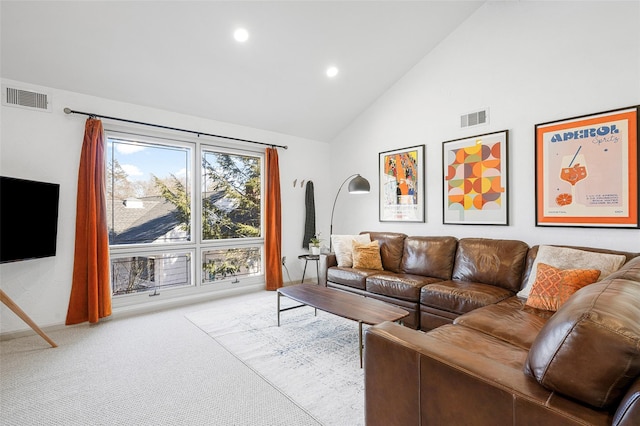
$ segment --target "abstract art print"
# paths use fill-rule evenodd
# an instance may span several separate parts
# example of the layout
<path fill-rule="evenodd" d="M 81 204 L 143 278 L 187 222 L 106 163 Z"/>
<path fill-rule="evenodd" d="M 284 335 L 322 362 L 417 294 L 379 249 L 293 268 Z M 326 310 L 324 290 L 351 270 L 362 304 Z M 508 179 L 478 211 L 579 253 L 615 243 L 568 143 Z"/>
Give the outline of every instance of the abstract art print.
<path fill-rule="evenodd" d="M 536 195 L 536 226 L 552 226 L 639 228 L 638 211 L 639 206 L 638 193 L 638 156 L 637 135 L 639 123 L 639 106 L 625 108 L 535 125 Z"/>
<path fill-rule="evenodd" d="M 444 176 L 443 187 L 443 224 L 504 225 L 508 225 L 508 184 L 507 161 L 508 129 L 500 132 L 491 133 L 443 142 L 442 152 Z"/>
<path fill-rule="evenodd" d="M 379 154 L 380 193 L 379 198 L 379 221 L 425 222 L 424 207 L 424 145 L 418 146 L 383 152 Z"/>

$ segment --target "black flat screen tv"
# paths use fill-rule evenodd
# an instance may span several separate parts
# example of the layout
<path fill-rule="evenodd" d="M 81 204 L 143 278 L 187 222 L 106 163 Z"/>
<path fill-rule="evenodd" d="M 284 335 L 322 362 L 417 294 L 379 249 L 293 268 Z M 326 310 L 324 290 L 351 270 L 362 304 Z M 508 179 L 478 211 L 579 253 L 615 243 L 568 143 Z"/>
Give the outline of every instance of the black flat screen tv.
<path fill-rule="evenodd" d="M 43 182 L 0 176 L 0 263 L 4 263 L 39 258 L 55 256 L 58 224 L 59 190 L 59 184 Z"/>

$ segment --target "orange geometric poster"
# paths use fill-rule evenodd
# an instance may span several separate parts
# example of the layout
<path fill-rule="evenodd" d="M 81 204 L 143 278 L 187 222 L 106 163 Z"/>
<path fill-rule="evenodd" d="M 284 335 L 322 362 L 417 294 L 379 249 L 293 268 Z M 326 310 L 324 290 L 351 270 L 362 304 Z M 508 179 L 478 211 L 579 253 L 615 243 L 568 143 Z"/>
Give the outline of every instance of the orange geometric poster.
<path fill-rule="evenodd" d="M 499 132 L 475 136 L 467 138 L 443 142 L 444 195 L 444 203 L 443 224 L 477 224 L 508 225 L 507 163 L 508 130 Z"/>
<path fill-rule="evenodd" d="M 536 226 L 621 227 L 638 228 L 638 151 L 637 146 L 638 106 L 623 109 L 535 125 L 536 150 Z"/>

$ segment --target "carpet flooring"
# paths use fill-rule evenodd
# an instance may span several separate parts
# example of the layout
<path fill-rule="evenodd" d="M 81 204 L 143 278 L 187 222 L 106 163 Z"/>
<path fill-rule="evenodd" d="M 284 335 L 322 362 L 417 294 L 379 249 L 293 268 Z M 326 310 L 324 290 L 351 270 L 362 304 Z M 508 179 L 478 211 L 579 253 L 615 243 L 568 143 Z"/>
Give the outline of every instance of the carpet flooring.
<path fill-rule="evenodd" d="M 317 426 L 321 423 L 297 403 L 255 372 L 215 340 L 193 325 L 184 315 L 211 310 L 223 312 L 230 306 L 247 304 L 254 300 L 275 297 L 275 293 L 259 292 L 209 302 L 118 319 L 106 320 L 92 326 L 88 324 L 47 332 L 60 347 L 52 349 L 40 336 L 34 335 L 0 342 L 0 425 L 236 425 L 240 426 L 271 425 Z"/>
<path fill-rule="evenodd" d="M 315 316 L 313 308 L 305 307 L 281 312 L 281 326 L 277 327 L 277 293 L 263 292 L 254 297 L 231 304 L 188 314 L 188 319 L 303 408 L 324 425 L 331 426 L 356 426 L 364 424 L 364 393 L 363 372 L 359 363 L 357 323 L 320 311 Z M 293 301 L 283 297 L 281 300 L 283 307 L 298 305 Z"/>

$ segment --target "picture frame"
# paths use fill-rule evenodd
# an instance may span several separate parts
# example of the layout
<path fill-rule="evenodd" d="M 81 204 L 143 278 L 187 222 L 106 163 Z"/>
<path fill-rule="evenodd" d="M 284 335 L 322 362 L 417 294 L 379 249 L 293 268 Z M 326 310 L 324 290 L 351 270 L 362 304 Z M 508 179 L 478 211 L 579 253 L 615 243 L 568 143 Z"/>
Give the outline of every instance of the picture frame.
<path fill-rule="evenodd" d="M 379 154 L 379 222 L 425 222 L 425 163 L 424 159 L 425 145 L 416 146 L 381 152 Z"/>
<path fill-rule="evenodd" d="M 535 128 L 535 180 L 536 226 L 588 227 L 601 228 L 640 228 L 639 217 L 638 133 L 640 105 L 537 124 Z"/>
<path fill-rule="evenodd" d="M 443 224 L 472 225 L 509 225 L 508 147 L 509 130 L 500 131 L 467 137 L 443 142 L 442 147 L 443 177 Z"/>

